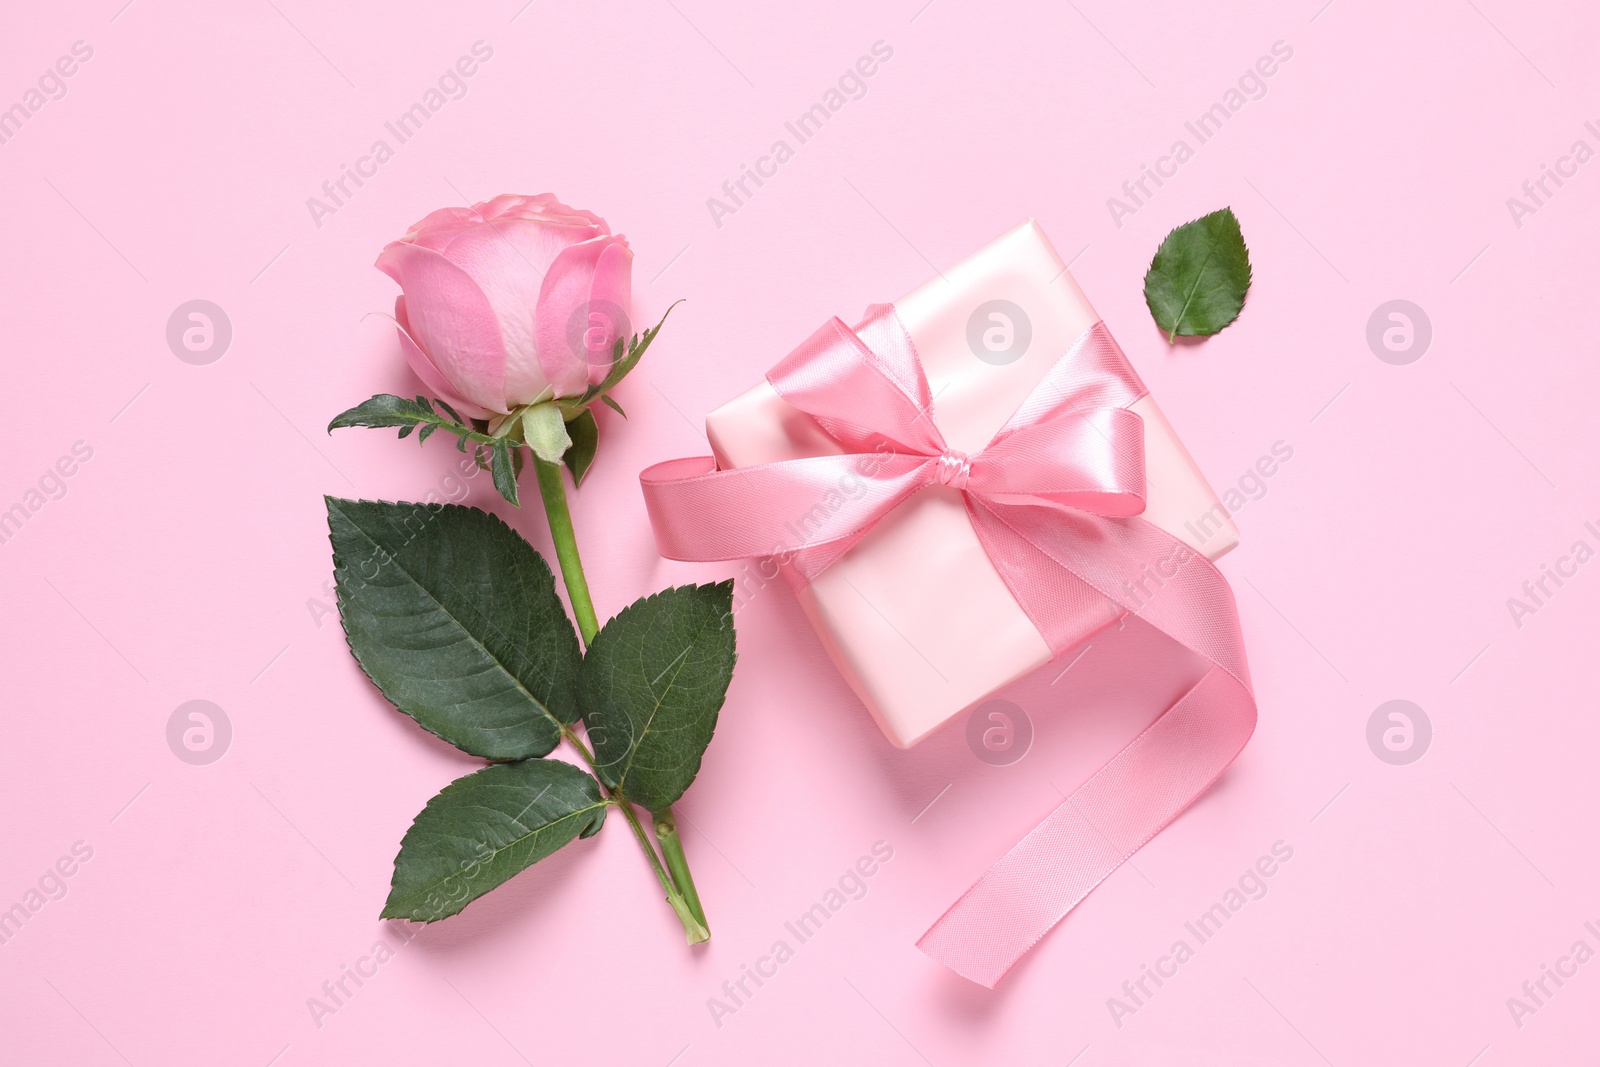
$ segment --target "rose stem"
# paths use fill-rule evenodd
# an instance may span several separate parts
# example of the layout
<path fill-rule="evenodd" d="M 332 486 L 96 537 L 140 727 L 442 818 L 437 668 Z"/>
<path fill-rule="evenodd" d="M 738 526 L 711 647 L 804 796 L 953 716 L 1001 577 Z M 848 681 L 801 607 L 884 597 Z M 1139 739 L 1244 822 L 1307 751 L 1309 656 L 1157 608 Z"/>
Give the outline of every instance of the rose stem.
<path fill-rule="evenodd" d="M 625 797 L 616 795 L 607 787 L 607 793 L 622 812 L 642 849 L 647 855 L 670 904 L 679 918 L 689 944 L 695 944 L 709 940 L 710 934 L 679 846 L 675 865 L 669 852 L 668 863 L 676 870 L 680 869 L 689 887 L 688 896 L 680 892 L 652 846 L 631 803 Z M 580 754 L 592 771 L 596 771 L 592 753 L 571 727 L 563 725 L 562 734 Z"/>
<path fill-rule="evenodd" d="M 588 646 L 599 631 L 599 626 L 582 566 L 566 497 L 561 464 L 547 462 L 535 456 L 534 461 L 540 490 L 560 567 L 584 645 Z"/>
<path fill-rule="evenodd" d="M 654 814 L 653 818 L 657 837 L 667 864 L 693 915 L 706 930 L 709 938 L 709 927 L 682 845 L 672 810 L 668 808 Z"/>
<path fill-rule="evenodd" d="M 565 491 L 561 463 L 549 463 L 535 457 L 533 461 L 557 557 L 584 646 L 590 645 L 600 629 L 582 566 Z M 708 925 L 682 849 L 670 808 L 654 816 L 671 875 L 667 872 L 641 824 L 632 804 L 624 797 L 617 796 L 608 789 L 652 864 L 671 905 L 679 916 L 690 944 L 709 940 Z M 592 753 L 571 728 L 564 725 L 563 735 L 579 752 L 592 771 L 596 770 Z"/>

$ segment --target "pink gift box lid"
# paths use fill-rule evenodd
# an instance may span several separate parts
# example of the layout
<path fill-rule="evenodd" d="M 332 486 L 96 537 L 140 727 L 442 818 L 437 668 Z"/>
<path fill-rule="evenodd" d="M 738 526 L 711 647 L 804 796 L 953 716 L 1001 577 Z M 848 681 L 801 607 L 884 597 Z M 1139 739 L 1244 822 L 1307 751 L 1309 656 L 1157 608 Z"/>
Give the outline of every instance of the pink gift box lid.
<path fill-rule="evenodd" d="M 958 491 L 933 485 L 905 502 L 797 596 L 837 667 L 896 746 L 909 747 L 951 718 L 1052 659 L 1047 645 L 995 571 L 971 526 Z M 952 449 L 981 451 L 1061 354 L 1099 318 L 1039 226 L 1031 219 L 893 304 L 917 349 L 934 397 L 934 419 Z M 1214 560 L 1238 545 L 1238 529 L 1153 400 L 1147 395 L 1130 408 L 1144 419 L 1148 496 L 1143 517 Z M 764 381 L 707 416 L 707 433 L 719 466 L 724 469 L 844 451 L 810 417 L 790 406 Z"/>

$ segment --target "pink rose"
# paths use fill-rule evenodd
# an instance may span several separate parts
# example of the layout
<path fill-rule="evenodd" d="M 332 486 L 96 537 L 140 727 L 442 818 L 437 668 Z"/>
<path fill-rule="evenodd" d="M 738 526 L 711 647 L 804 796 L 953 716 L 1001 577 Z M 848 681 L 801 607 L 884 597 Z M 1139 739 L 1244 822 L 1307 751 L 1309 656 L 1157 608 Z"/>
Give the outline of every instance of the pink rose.
<path fill-rule="evenodd" d="M 469 208 L 448 208 L 433 212 L 381 252 L 376 265 L 403 288 L 395 309 L 406 357 L 422 383 L 466 417 L 487 418 L 545 399 L 575 395 L 603 379 L 612 362 L 614 342 L 629 335 L 632 252 L 624 236 L 612 235 L 605 221 L 589 212 L 567 207 L 550 194 L 534 196 L 503 195 Z"/>

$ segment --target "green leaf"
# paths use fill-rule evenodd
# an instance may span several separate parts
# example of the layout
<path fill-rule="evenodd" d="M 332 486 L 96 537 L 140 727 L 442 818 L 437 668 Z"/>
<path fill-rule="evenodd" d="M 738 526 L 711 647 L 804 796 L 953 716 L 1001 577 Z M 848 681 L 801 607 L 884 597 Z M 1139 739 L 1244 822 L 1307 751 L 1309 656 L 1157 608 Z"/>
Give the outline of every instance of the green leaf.
<path fill-rule="evenodd" d="M 626 418 L 626 412 L 616 400 L 608 394 L 601 396 L 601 401 L 614 410 L 622 417 Z"/>
<path fill-rule="evenodd" d="M 593 412 L 586 409 L 565 424 L 572 443 L 562 457 L 573 476 L 575 486 L 579 485 L 592 464 L 598 444 L 598 428 Z"/>
<path fill-rule="evenodd" d="M 1145 278 L 1145 300 L 1157 324 L 1169 333 L 1169 344 L 1178 336 L 1211 336 L 1232 323 L 1239 315 L 1251 282 L 1251 265 L 1237 218 L 1228 207 L 1180 226 L 1169 233 L 1156 253 Z"/>
<path fill-rule="evenodd" d="M 569 408 L 585 408 L 596 399 L 603 397 L 629 373 L 634 369 L 664 325 L 667 318 L 681 300 L 670 306 L 656 325 L 645 330 L 642 335 L 635 335 L 628 342 L 625 350 L 622 338 L 618 338 L 614 348 L 612 365 L 602 382 L 591 385 L 579 396 L 568 401 Z"/>
<path fill-rule="evenodd" d="M 672 303 L 655 326 L 646 329 L 642 334 L 631 339 L 627 355 L 617 361 L 603 383 L 602 391 L 607 392 L 633 370 L 664 325 L 668 317 L 681 300 Z"/>
<path fill-rule="evenodd" d="M 579 712 L 576 690 L 581 654 L 575 632 L 556 593 L 552 572 L 539 553 L 498 518 L 477 509 L 454 505 L 358 501 L 326 497 L 339 608 L 351 650 L 364 671 L 395 706 L 431 732 L 463 750 L 486 759 L 511 760 L 543 755 L 558 744 L 562 725 L 574 722 Z"/>
<path fill-rule="evenodd" d="M 442 400 L 430 400 L 422 394 L 411 400 L 389 394 L 379 394 L 337 416 L 328 426 L 328 430 L 357 426 L 373 428 L 399 428 L 399 437 L 403 439 L 420 428 L 417 440 L 424 441 L 436 430 L 444 430 L 458 436 L 458 446 L 463 452 L 467 442 L 492 444 L 494 438 L 478 430 Z M 449 416 L 439 414 L 434 405 Z"/>
<path fill-rule="evenodd" d="M 512 454 L 512 445 L 505 437 L 493 439 L 493 456 L 491 469 L 494 486 L 506 500 L 515 506 L 520 506 L 517 477 Z"/>
<path fill-rule="evenodd" d="M 594 778 L 573 765 L 553 760 L 529 760 L 489 767 L 453 782 L 428 802 L 405 835 L 395 861 L 391 890 L 380 917 L 430 922 L 459 913 L 466 905 L 579 837 L 590 837 L 601 828 L 607 805 Z"/>
<path fill-rule="evenodd" d="M 330 422 L 328 430 L 357 426 L 375 428 L 411 426 L 420 421 L 426 421 L 434 415 L 415 401 L 389 394 L 378 394 L 363 403 L 340 414 Z"/>
<path fill-rule="evenodd" d="M 663 810 L 679 798 L 696 777 L 730 682 L 736 657 L 732 605 L 732 581 L 717 584 L 672 588 L 635 602 L 609 621 L 591 644 L 580 673 L 580 697 L 585 723 L 595 750 L 597 772 L 605 783 L 653 812 Z"/>

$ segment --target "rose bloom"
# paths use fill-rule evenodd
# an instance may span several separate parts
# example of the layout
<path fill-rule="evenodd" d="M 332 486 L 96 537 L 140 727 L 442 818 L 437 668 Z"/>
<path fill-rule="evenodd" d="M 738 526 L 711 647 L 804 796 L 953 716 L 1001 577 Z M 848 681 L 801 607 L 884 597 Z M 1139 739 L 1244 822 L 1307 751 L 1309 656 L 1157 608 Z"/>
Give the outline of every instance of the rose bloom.
<path fill-rule="evenodd" d="M 375 265 L 402 286 L 394 309 L 408 363 L 427 388 L 467 417 L 491 418 L 538 400 L 575 395 L 605 378 L 617 338 L 629 335 L 632 251 L 623 235 L 613 235 L 604 220 L 589 212 L 567 207 L 549 193 L 536 196 L 503 195 L 468 208 L 448 208 L 433 212 L 381 252 Z"/>

